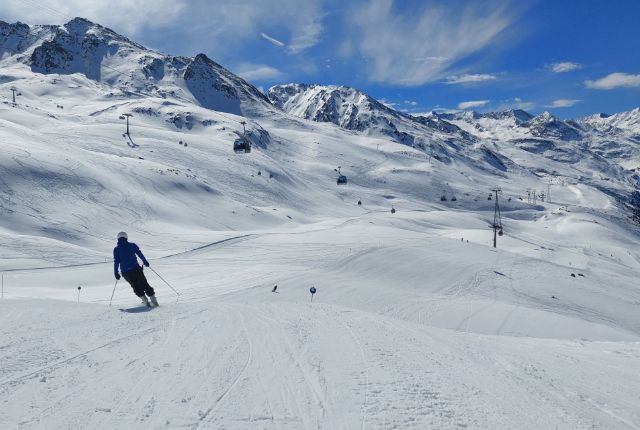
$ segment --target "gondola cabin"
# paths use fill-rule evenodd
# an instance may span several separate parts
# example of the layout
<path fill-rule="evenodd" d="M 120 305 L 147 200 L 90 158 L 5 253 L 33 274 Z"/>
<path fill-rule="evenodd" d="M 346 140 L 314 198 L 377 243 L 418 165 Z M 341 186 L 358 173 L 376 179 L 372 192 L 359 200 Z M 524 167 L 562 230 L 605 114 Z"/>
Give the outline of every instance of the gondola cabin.
<path fill-rule="evenodd" d="M 240 137 L 240 138 L 236 139 L 233 144 L 233 148 L 234 152 L 239 153 L 250 153 L 251 151 L 251 145 L 249 141 L 244 138 Z"/>
<path fill-rule="evenodd" d="M 343 185 L 347 184 L 347 177 L 344 175 L 340 175 L 337 180 L 337 185 Z"/>

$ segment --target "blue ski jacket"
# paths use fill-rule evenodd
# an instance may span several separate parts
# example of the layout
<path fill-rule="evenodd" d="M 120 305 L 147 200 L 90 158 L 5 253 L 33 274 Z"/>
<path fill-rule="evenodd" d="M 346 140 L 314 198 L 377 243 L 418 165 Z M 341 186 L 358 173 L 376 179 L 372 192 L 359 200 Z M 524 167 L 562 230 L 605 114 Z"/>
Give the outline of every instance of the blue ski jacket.
<path fill-rule="evenodd" d="M 114 257 L 114 273 L 117 275 L 119 266 L 122 273 L 126 273 L 140 267 L 137 260 L 136 255 L 142 260 L 145 265 L 149 264 L 137 245 L 134 243 L 130 243 L 124 238 L 120 238 L 117 245 L 114 249 L 113 253 Z"/>

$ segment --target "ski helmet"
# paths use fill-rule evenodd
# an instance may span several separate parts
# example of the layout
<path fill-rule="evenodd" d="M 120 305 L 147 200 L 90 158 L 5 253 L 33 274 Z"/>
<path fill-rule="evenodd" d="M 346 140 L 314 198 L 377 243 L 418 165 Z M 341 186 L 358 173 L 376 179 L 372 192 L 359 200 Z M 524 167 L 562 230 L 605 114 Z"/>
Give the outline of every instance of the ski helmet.
<path fill-rule="evenodd" d="M 126 232 L 119 232 L 117 235 L 117 239 L 124 238 L 124 239 L 128 239 L 128 236 Z"/>

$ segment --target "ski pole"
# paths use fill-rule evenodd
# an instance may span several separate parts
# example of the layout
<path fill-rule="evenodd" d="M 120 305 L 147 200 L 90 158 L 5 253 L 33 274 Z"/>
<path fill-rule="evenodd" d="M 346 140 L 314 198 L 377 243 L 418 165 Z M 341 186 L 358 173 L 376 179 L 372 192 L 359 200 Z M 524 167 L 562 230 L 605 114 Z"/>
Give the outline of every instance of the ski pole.
<path fill-rule="evenodd" d="M 114 288 L 112 292 L 111 298 L 109 304 L 109 306 L 111 306 L 113 297 L 115 292 L 118 281 L 117 279 L 114 285 Z"/>
<path fill-rule="evenodd" d="M 149 265 L 149 269 L 155 273 L 171 290 L 179 296 L 180 296 L 180 293 L 173 288 L 165 279 L 152 268 Z"/>

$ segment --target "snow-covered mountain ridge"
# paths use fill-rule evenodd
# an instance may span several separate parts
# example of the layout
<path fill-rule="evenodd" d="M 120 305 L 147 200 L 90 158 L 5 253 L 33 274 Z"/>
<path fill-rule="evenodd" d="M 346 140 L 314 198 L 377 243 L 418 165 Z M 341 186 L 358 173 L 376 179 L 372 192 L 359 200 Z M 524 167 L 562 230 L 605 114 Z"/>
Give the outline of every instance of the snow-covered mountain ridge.
<path fill-rule="evenodd" d="M 522 136 L 567 140 L 579 140 L 585 138 L 593 129 L 615 133 L 626 132 L 633 134 L 640 134 L 640 108 L 612 115 L 598 114 L 589 117 L 570 120 L 561 120 L 549 112 L 543 112 L 536 117 L 521 109 L 482 113 L 468 111 L 452 113 L 429 112 L 429 114 L 413 115 L 392 109 L 357 89 L 343 86 L 327 86 L 312 84 L 287 84 L 272 86 L 268 92 L 269 99 L 277 106 L 291 114 L 318 122 L 331 122 L 345 129 L 360 131 L 375 130 L 381 122 L 388 127 L 402 121 L 413 120 L 425 124 L 425 118 L 444 122 L 442 126 L 431 126 L 444 132 L 460 134 L 460 129 L 454 125 L 460 123 L 474 128 L 464 127 L 472 136 L 485 137 L 482 132 L 492 133 L 495 138 L 510 138 L 511 136 L 500 136 L 500 128 L 518 129 Z"/>
<path fill-rule="evenodd" d="M 82 18 L 76 18 L 61 26 L 40 25 L 30 26 L 20 23 L 10 24 L 0 21 L 0 64 L 22 63 L 28 65 L 33 72 L 47 74 L 66 74 L 81 73 L 91 80 L 106 84 L 121 92 L 133 92 L 188 101 L 206 108 L 237 114 L 258 114 L 272 109 L 268 100 L 259 90 L 202 54 L 193 58 L 165 55 L 148 49 L 104 27 Z"/>
<path fill-rule="evenodd" d="M 292 115 L 318 122 L 329 122 L 345 129 L 361 132 L 373 136 L 384 136 L 406 145 L 424 149 L 434 142 L 443 142 L 454 139 L 460 142 L 474 143 L 473 137 L 455 126 L 439 118 L 431 119 L 416 119 L 388 107 L 357 89 L 344 86 L 329 86 L 298 84 L 272 86 L 268 91 L 268 96 L 272 103 Z"/>
<path fill-rule="evenodd" d="M 509 110 L 501 112 L 491 112 L 482 114 L 475 112 L 441 113 L 432 112 L 426 117 L 439 117 L 460 125 L 466 129 L 475 130 L 475 135 L 499 139 L 520 138 L 528 137 L 553 139 L 571 141 L 587 140 L 595 138 L 604 138 L 604 133 L 608 133 L 609 138 L 617 138 L 626 139 L 640 136 L 640 107 L 627 112 L 622 112 L 614 115 L 598 114 L 583 118 L 563 120 L 546 111 L 534 116 L 522 110 Z"/>
<path fill-rule="evenodd" d="M 367 133 L 371 135 L 383 134 L 399 142 L 415 146 L 425 146 L 424 140 L 445 140 L 449 138 L 469 142 L 491 140 L 525 142 L 538 141 L 543 145 L 556 142 L 583 142 L 597 154 L 607 157 L 616 156 L 621 161 L 628 161 L 629 155 L 636 159 L 640 156 L 636 146 L 640 139 L 640 108 L 610 116 L 604 114 L 572 120 L 562 120 L 547 111 L 535 116 L 520 109 L 499 112 L 479 113 L 470 111 L 454 113 L 431 113 L 424 115 L 413 115 L 400 112 L 384 105 L 356 89 L 344 87 L 298 84 L 276 85 L 268 90 L 268 96 L 273 103 L 292 115 L 320 122 L 331 122 L 343 128 Z M 614 153 L 604 148 L 617 139 L 618 153 Z M 620 151 L 624 151 L 624 156 L 619 156 Z"/>

